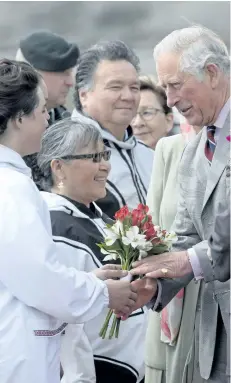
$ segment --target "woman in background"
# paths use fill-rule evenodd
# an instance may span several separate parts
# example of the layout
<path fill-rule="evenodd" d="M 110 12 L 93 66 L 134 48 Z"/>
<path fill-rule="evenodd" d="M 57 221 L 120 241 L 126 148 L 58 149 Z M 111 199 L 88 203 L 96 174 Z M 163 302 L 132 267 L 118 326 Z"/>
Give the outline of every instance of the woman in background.
<path fill-rule="evenodd" d="M 200 283 L 195 284 L 193 280 L 185 289 L 179 292 L 160 314 L 150 310 L 149 317 L 148 328 L 146 336 L 146 349 L 145 362 L 146 366 L 145 375 L 145 383 L 191 383 L 192 374 L 194 359 L 192 342 L 194 338 L 194 322 L 198 295 Z M 182 130 L 181 134 L 162 138 L 158 143 L 156 147 L 152 175 L 147 198 L 147 204 L 149 207 L 155 224 L 159 225 L 167 230 L 170 230 L 176 214 L 178 193 L 177 176 L 179 163 L 185 146 L 201 129 L 197 127 L 191 127 L 186 122 L 181 125 Z M 198 383 L 202 383 L 202 378 L 198 377 Z"/>
<path fill-rule="evenodd" d="M 157 86 L 154 80 L 151 76 L 140 76 L 140 93 L 141 97 L 137 113 L 131 124 L 133 131 L 134 135 L 141 141 L 154 150 L 159 139 L 165 136 L 170 132 L 173 127 L 173 116 L 172 109 L 167 106 L 167 99 L 164 91 L 161 87 Z"/>

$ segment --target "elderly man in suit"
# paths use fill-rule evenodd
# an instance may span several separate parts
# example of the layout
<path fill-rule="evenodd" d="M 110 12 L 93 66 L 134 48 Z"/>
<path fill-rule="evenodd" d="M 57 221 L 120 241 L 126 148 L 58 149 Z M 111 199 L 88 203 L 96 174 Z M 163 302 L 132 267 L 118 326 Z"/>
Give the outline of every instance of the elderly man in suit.
<path fill-rule="evenodd" d="M 179 200 L 176 217 L 172 229 L 178 234 L 178 240 L 174 247 L 172 252 L 147 258 L 134 265 L 133 274 L 146 274 L 148 285 L 148 289 L 144 287 L 145 280 L 132 282 L 140 287 L 139 305 L 146 303 L 151 296 L 154 310 L 160 312 L 178 292 L 181 288 L 186 286 L 193 278 L 202 280 L 198 299 L 195 326 L 195 366 L 190 382 L 196 383 L 199 375 L 208 383 L 228 383 L 230 374 L 227 361 L 227 331 L 224 318 L 229 317 L 230 308 L 229 301 L 229 294 L 230 288 L 229 281 L 220 282 L 218 277 L 212 278 L 213 272 L 213 260 L 208 247 L 208 243 L 214 230 L 214 220 L 217 213 L 217 205 L 221 202 L 229 208 L 229 190 L 230 186 L 229 169 L 229 162 L 230 144 L 227 139 L 230 129 L 230 60 L 228 51 L 222 40 L 213 32 L 200 26 L 196 26 L 175 31 L 166 37 L 156 46 L 154 53 L 159 81 L 166 91 L 168 104 L 171 107 L 175 106 L 191 125 L 205 126 L 192 142 L 188 144 L 182 157 L 179 169 Z M 226 272 L 227 265 L 226 254 L 221 247 L 216 247 L 220 270 L 220 275 Z M 230 238 L 226 238 L 226 252 L 229 245 Z M 210 274 L 210 281 L 205 283 Z M 157 278 L 157 284 L 152 278 Z"/>

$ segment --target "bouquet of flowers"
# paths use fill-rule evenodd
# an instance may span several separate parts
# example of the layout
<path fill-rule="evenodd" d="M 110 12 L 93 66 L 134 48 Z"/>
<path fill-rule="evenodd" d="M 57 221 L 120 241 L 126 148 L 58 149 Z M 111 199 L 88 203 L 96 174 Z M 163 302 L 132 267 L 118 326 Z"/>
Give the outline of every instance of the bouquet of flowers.
<path fill-rule="evenodd" d="M 114 224 L 108 225 L 105 230 L 106 236 L 104 242 L 97 245 L 101 248 L 101 253 L 105 255 L 104 261 L 117 260 L 119 259 L 123 270 L 129 271 L 132 267 L 132 263 L 145 257 L 150 255 L 154 255 L 170 251 L 173 242 L 177 240 L 176 234 L 173 232 L 168 232 L 153 224 L 152 220 L 152 216 L 148 213 L 149 209 L 147 205 L 139 204 L 137 208 L 131 211 L 130 211 L 126 205 L 116 212 L 115 217 L 116 220 Z M 112 325 L 109 334 L 109 340 L 114 336 L 118 338 L 121 319 L 116 317 L 113 312 L 113 310 L 109 310 L 102 328 L 99 335 L 104 339 L 106 335 L 112 317 L 113 315 Z"/>

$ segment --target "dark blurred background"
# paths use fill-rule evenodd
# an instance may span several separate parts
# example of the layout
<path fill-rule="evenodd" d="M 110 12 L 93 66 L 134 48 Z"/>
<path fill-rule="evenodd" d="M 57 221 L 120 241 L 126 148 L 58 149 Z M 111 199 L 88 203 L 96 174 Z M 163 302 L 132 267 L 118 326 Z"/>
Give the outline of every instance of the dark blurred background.
<path fill-rule="evenodd" d="M 31 1 L 27 2 L 21 1 L 8 1 L 0 3 L 0 47 L 1 57 L 14 58 L 17 47 L 20 39 L 30 33 L 39 29 L 47 29 L 62 35 L 70 41 L 75 41 L 82 51 L 101 39 L 120 39 L 130 45 L 140 57 L 142 73 L 155 73 L 155 68 L 152 56 L 154 46 L 167 34 L 175 29 L 185 27 L 193 23 L 202 24 L 212 29 L 220 35 L 230 48 L 230 1 L 131 1 L 104 1 L 75 1 L 71 2 L 65 1 Z"/>

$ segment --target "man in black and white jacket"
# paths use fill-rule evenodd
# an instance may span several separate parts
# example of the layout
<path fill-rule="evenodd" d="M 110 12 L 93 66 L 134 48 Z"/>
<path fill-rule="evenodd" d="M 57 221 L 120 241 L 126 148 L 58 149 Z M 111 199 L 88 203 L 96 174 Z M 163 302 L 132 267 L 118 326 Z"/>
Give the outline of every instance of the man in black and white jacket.
<path fill-rule="evenodd" d="M 135 208 L 140 203 L 145 204 L 147 191 L 151 173 L 154 151 L 139 141 L 133 136 L 130 124 L 136 114 L 140 99 L 139 78 L 139 60 L 135 53 L 121 41 L 114 41 L 110 42 L 102 42 L 90 48 L 79 57 L 76 77 L 75 100 L 75 109 L 72 115 L 73 118 L 80 113 L 96 121 L 104 139 L 105 146 L 110 148 L 112 152 L 111 159 L 111 171 L 107 183 L 107 194 L 105 198 L 97 201 L 97 203 L 104 213 L 113 218 L 116 211 L 123 206 L 127 204 L 129 208 Z"/>

